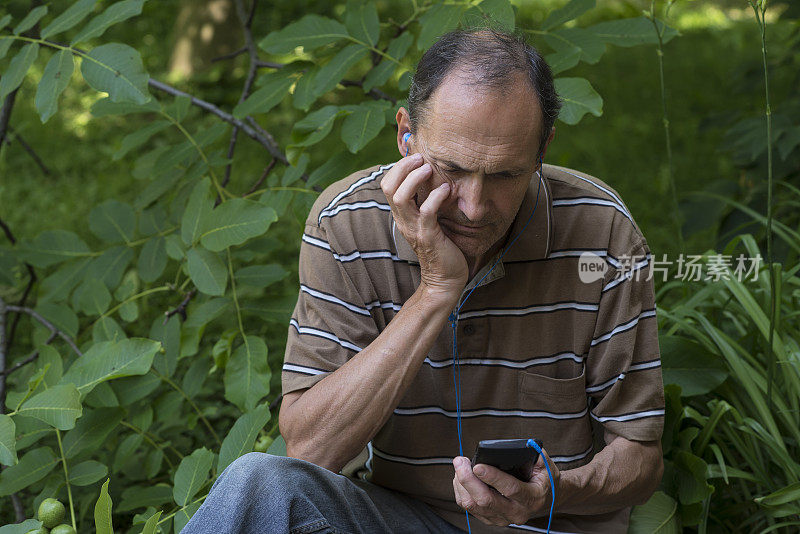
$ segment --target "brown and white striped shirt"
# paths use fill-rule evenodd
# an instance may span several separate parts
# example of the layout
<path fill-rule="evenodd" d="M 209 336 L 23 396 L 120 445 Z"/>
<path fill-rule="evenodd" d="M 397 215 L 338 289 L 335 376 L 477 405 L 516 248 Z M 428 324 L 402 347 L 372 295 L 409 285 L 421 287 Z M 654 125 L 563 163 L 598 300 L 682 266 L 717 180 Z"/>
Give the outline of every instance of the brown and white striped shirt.
<path fill-rule="evenodd" d="M 566 168 L 544 165 L 542 178 L 534 174 L 509 236 L 517 240 L 487 264 L 464 289 L 456 324 L 464 456 L 471 457 L 480 439 L 539 438 L 561 471 L 585 465 L 604 446 L 603 431 L 635 441 L 660 440 L 665 415 L 653 283 L 646 273 L 651 266 L 649 246 L 624 203 L 613 189 L 596 178 Z M 282 377 L 284 394 L 313 386 L 375 340 L 420 284 L 420 270 L 416 255 L 396 227 L 379 182 L 391 164 L 360 171 L 331 185 L 317 199 L 306 221 L 299 259 L 300 294 L 290 324 Z M 420 498 L 451 523 L 466 529 L 464 512 L 454 503 L 452 458 L 459 454 L 454 381 L 453 331 L 449 323 L 439 335 L 413 382 L 383 428 L 371 440 L 368 465 L 373 483 Z M 625 532 L 630 509 L 615 512 L 590 516 L 555 515 L 552 532 Z M 547 517 L 510 527 L 490 527 L 472 519 L 472 532 L 545 532 Z M 582 255 L 589 251 L 604 269 L 594 282 L 584 283 L 578 273 Z"/>

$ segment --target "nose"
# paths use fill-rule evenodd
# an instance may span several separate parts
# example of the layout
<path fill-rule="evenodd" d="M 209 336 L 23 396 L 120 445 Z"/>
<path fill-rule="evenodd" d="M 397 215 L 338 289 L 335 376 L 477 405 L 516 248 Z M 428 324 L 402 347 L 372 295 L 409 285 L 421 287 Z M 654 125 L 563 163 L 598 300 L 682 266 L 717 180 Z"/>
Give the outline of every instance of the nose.
<path fill-rule="evenodd" d="M 478 174 L 473 174 L 461 177 L 457 182 L 457 189 L 458 207 L 463 214 L 468 218 L 471 223 L 479 223 L 484 220 L 488 212 L 489 206 L 488 198 L 486 198 L 486 189 L 483 177 Z"/>

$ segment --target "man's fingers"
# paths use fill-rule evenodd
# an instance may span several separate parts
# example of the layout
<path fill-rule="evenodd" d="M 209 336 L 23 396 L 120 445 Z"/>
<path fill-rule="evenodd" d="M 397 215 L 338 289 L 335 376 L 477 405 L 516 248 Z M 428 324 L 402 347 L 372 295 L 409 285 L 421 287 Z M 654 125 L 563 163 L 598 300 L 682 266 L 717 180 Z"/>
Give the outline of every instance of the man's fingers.
<path fill-rule="evenodd" d="M 426 163 L 412 170 L 397 188 L 391 200 L 398 206 L 409 203 L 422 183 L 430 178 L 432 171 L 430 164 Z"/>
<path fill-rule="evenodd" d="M 473 469 L 473 473 L 484 483 L 496 489 L 499 493 L 508 498 L 519 502 L 526 503 L 526 487 L 525 483 L 515 477 L 504 472 L 492 466 L 483 464 L 478 464 Z"/>
<path fill-rule="evenodd" d="M 381 188 L 388 200 L 391 200 L 397 189 L 410 172 L 422 165 L 423 161 L 421 154 L 415 154 L 403 158 L 396 162 L 381 180 Z"/>
<path fill-rule="evenodd" d="M 496 496 L 492 493 L 492 489 L 476 477 L 472 470 L 470 461 L 465 457 L 457 457 L 454 461 L 455 470 L 458 481 L 467 492 L 476 504 L 478 508 L 490 508 L 495 504 Z"/>
<path fill-rule="evenodd" d="M 437 215 L 442 205 L 451 192 L 449 183 L 445 182 L 438 187 L 431 191 L 429 195 L 419 208 L 421 219 L 421 223 L 422 227 L 429 230 L 435 228 L 437 224 Z"/>

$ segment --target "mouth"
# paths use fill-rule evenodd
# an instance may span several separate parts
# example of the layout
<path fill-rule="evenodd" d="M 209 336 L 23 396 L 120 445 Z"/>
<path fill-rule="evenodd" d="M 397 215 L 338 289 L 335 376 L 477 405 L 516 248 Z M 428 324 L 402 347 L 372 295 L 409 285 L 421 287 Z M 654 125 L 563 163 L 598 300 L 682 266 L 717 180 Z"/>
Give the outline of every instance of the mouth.
<path fill-rule="evenodd" d="M 440 220 L 440 224 L 442 224 L 447 228 L 457 233 L 465 235 L 476 235 L 482 232 L 485 226 L 468 226 L 462 225 L 446 219 Z"/>

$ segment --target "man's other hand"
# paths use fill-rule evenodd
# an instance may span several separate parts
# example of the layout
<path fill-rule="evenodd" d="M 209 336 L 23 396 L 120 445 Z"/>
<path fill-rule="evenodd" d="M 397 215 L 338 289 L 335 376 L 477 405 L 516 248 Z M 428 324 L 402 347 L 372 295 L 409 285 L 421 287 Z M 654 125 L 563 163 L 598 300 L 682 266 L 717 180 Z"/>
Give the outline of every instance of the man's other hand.
<path fill-rule="evenodd" d="M 528 482 L 524 482 L 492 466 L 479 463 L 473 467 L 467 457 L 457 457 L 452 461 L 456 472 L 453 481 L 456 503 L 483 522 L 490 525 L 505 526 L 512 524 L 523 524 L 533 517 L 549 514 L 552 495 L 549 477 L 543 461 L 547 461 L 550 466 L 556 488 L 559 482 L 559 471 L 544 451 L 533 468 Z"/>
<path fill-rule="evenodd" d="M 390 206 L 397 228 L 412 247 L 420 262 L 421 282 L 434 293 L 449 297 L 454 294 L 458 296 L 465 286 L 469 275 L 466 259 L 460 249 L 444 233 L 437 219 L 438 212 L 451 193 L 451 185 L 446 181 L 433 188 L 424 200 L 416 198 L 418 191 L 433 185 L 433 175 L 430 163 L 424 163 L 421 154 L 417 153 L 399 160 L 386 174 L 381 181 L 381 187 Z"/>

